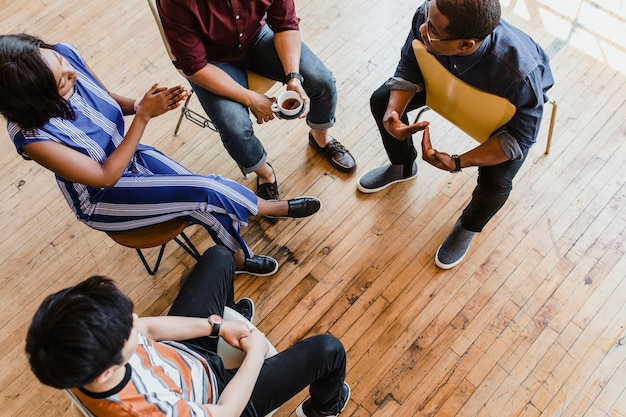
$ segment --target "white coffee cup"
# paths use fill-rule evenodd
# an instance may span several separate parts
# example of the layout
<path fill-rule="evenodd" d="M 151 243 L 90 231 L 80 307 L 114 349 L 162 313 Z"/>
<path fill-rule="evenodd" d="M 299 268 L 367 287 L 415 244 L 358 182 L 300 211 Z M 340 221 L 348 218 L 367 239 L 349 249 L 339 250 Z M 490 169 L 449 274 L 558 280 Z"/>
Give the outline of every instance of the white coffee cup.
<path fill-rule="evenodd" d="M 291 117 L 296 115 L 301 112 L 303 105 L 303 100 L 297 92 L 289 90 L 284 92 L 280 94 L 276 100 L 272 105 L 272 111 L 280 115 Z"/>

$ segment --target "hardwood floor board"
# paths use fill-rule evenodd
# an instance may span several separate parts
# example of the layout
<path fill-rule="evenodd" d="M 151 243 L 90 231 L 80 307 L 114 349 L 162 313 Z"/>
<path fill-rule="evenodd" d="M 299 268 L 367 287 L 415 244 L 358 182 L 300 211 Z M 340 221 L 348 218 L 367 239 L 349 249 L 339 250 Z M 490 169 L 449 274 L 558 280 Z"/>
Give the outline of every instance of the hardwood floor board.
<path fill-rule="evenodd" d="M 602 361 L 595 372 L 589 379 L 589 384 L 593 384 L 594 388 L 598 389 L 598 394 L 591 407 L 596 407 L 608 414 L 610 410 L 614 407 L 616 401 L 624 390 L 622 381 L 626 378 L 626 361 L 624 360 L 623 333 L 622 335 L 622 344 L 616 343 L 612 348 L 610 352 L 601 348 L 604 353 L 609 353 Z"/>
<path fill-rule="evenodd" d="M 499 383 L 509 374 L 500 367 L 501 366 L 496 365 L 489 372 L 481 384 L 476 386 L 476 389 L 470 398 L 463 405 L 457 414 L 464 416 L 477 416 L 483 405 L 488 404 L 493 393 L 498 387 Z"/>
<path fill-rule="evenodd" d="M 308 219 L 271 222 L 253 217 L 242 233 L 255 252 L 278 258 L 281 267 L 274 277 L 236 276 L 235 296 L 252 296 L 257 308 L 256 323 L 280 350 L 307 334 L 328 332 L 341 338 L 348 351 L 348 376 L 353 396 L 342 416 L 458 417 L 481 416 L 626 416 L 626 363 L 623 352 L 625 306 L 626 177 L 622 174 L 626 151 L 626 73 L 615 56 L 625 56 L 622 38 L 608 36 L 608 28 L 626 19 L 619 2 L 562 4 L 502 2 L 503 16 L 537 39 L 549 54 L 556 83 L 548 94 L 559 102 L 551 154 L 543 156 L 551 106 L 546 106 L 538 140 L 515 179 L 510 199 L 473 242 L 464 263 L 450 270 L 439 270 L 433 263 L 434 254 L 469 200 L 476 181 L 476 168 L 452 176 L 418 160 L 418 178 L 369 196 L 356 192 L 356 180 L 368 170 L 389 163 L 368 104 L 372 92 L 393 75 L 417 2 L 350 0 L 340 3 L 296 0 L 303 39 L 333 71 L 338 88 L 337 123 L 330 131 L 357 158 L 358 170 L 353 175 L 338 173 L 307 144 L 308 127 L 304 121 L 275 121 L 254 127 L 276 171 L 282 196 L 314 195 L 323 201 L 322 211 Z M 25 332 L 33 312 L 46 295 L 97 273 L 112 276 L 134 301 L 139 314 L 166 314 L 180 284 L 196 262 L 175 244 L 168 245 L 158 274 L 149 277 L 135 252 L 76 221 L 49 173 L 18 156 L 6 133 L 0 143 L 0 333 L 0 407 L 6 415 L 71 416 L 66 395 L 36 383 L 23 353 Z M 51 42 L 68 41 L 75 45 L 110 90 L 138 98 L 158 79 L 162 85 L 188 84 L 170 63 L 150 11 L 143 0 L 131 0 L 122 4 L 44 1 L 0 2 L 4 15 L 2 33 L 29 31 Z M 196 173 L 219 173 L 256 190 L 256 176 L 245 179 L 215 133 L 183 120 L 179 137 L 172 136 L 179 112 L 171 112 L 151 121 L 142 142 L 157 147 Z M 473 141 L 434 113 L 428 112 L 434 146 L 444 152 L 460 153 L 474 146 Z M 215 244 L 202 227 L 192 226 L 186 232 L 201 251 Z M 307 394 L 304 390 L 279 410 L 275 417 L 290 416 Z M 285 88 L 278 82 L 267 94 L 273 96 Z M 202 114 L 197 98 L 192 98 L 191 107 Z M 420 133 L 413 138 L 419 147 Z M 156 250 L 147 252 L 152 261 Z"/>

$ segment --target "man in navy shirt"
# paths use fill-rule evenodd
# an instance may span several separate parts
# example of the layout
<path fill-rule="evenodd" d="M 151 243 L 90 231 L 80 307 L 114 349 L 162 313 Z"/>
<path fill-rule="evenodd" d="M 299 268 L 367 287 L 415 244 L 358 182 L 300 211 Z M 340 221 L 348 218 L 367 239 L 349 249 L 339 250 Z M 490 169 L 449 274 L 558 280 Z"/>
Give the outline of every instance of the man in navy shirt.
<path fill-rule="evenodd" d="M 279 199 L 276 175 L 266 160 L 266 151 L 254 133 L 249 110 L 260 124 L 274 118 L 271 98 L 247 89 L 246 69 L 268 78 L 285 83 L 287 89 L 297 92 L 303 98 L 304 110 L 299 118 L 305 118 L 311 130 L 308 137 L 310 146 L 320 153 L 337 169 L 344 172 L 354 172 L 356 163 L 349 151 L 330 135 L 328 129 L 334 125 L 337 100 L 337 92 L 333 75 L 310 49 L 301 42 L 298 19 L 293 0 L 276 1 L 264 0 L 199 1 L 195 0 L 157 0 L 159 15 L 172 52 L 176 59 L 175 65 L 186 75 L 207 114 L 218 129 L 222 142 L 231 156 L 245 173 L 255 172 L 257 176 L 257 195 L 268 200 Z"/>
<path fill-rule="evenodd" d="M 359 179 L 357 188 L 363 193 L 375 193 L 399 182 L 414 179 L 417 175 L 417 153 L 411 135 L 423 129 L 422 159 L 434 166 L 446 171 L 457 172 L 466 167 L 478 166 L 478 182 L 470 202 L 436 253 L 435 262 L 440 268 L 449 269 L 459 264 L 466 254 L 474 234 L 480 231 L 504 204 L 512 188 L 512 180 L 526 158 L 529 148 L 536 140 L 543 112 L 543 105 L 547 100 L 546 91 L 554 84 L 547 55 L 529 36 L 501 19 L 499 0 L 430 0 L 419 6 L 414 16 L 411 29 L 401 52 L 401 58 L 393 77 L 374 92 L 370 100 L 371 110 L 380 131 L 390 164 L 369 171 Z M 461 155 L 452 155 L 432 149 L 427 121 L 409 125 L 406 113 L 426 104 L 423 78 L 412 48 L 413 39 L 423 42 L 427 51 L 432 54 L 455 76 L 477 88 L 508 99 L 517 109 L 512 119 L 494 132 L 487 141 Z"/>

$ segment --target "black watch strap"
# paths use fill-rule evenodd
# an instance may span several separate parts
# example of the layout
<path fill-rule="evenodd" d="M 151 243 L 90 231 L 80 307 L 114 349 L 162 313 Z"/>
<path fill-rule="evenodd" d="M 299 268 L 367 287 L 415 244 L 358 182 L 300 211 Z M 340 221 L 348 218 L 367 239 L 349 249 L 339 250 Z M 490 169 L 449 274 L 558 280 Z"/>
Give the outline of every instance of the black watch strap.
<path fill-rule="evenodd" d="M 460 172 L 461 170 L 461 163 L 459 155 L 455 155 L 457 154 L 451 156 L 451 157 L 455 164 L 455 168 L 453 172 Z"/>
<path fill-rule="evenodd" d="M 218 315 L 215 315 L 215 314 L 208 317 L 208 320 L 211 325 L 211 334 L 208 336 L 211 338 L 215 338 L 219 337 L 219 333 L 221 326 L 222 322 L 222 318 Z"/>
<path fill-rule="evenodd" d="M 291 72 L 285 75 L 285 83 L 294 78 L 295 78 L 299 79 L 301 83 L 304 83 L 304 78 L 300 73 L 296 72 Z"/>

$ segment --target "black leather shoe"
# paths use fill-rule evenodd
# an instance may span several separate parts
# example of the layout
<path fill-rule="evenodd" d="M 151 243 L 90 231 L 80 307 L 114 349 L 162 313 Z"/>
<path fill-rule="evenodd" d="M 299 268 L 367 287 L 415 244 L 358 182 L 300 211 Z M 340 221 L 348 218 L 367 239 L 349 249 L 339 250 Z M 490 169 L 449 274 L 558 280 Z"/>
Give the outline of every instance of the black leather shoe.
<path fill-rule="evenodd" d="M 257 193 L 256 191 L 257 196 L 265 200 L 279 200 L 279 192 L 275 173 L 272 166 L 268 162 L 268 164 L 274 173 L 275 179 L 273 183 L 267 183 L 259 184 L 259 179 L 257 175 Z"/>
<path fill-rule="evenodd" d="M 335 139 L 331 137 L 331 141 L 323 148 L 317 144 L 311 133 L 309 133 L 309 142 L 310 146 L 323 155 L 330 163 L 334 167 L 340 171 L 350 173 L 355 171 L 357 167 L 356 162 L 348 150 L 340 143 Z"/>
<path fill-rule="evenodd" d="M 292 218 L 301 218 L 308 217 L 318 212 L 321 207 L 321 201 L 314 197 L 299 197 L 294 199 L 288 200 L 288 212 L 287 217 Z"/>
<path fill-rule="evenodd" d="M 287 215 L 283 216 L 277 216 L 265 215 L 266 218 L 270 219 L 299 218 L 308 217 L 316 213 L 321 207 L 321 201 L 314 197 L 299 197 L 297 198 L 288 200 L 288 211 Z"/>
<path fill-rule="evenodd" d="M 254 318 L 254 314 L 255 310 L 254 303 L 251 299 L 247 297 L 243 297 L 235 303 L 234 310 L 241 314 L 245 318 L 249 321 L 252 322 Z"/>
<path fill-rule="evenodd" d="M 248 274 L 258 276 L 266 276 L 273 275 L 278 269 L 278 262 L 274 259 L 270 257 L 261 255 L 255 255 L 251 258 L 247 258 L 245 259 L 243 268 L 235 270 L 235 274 Z"/>

